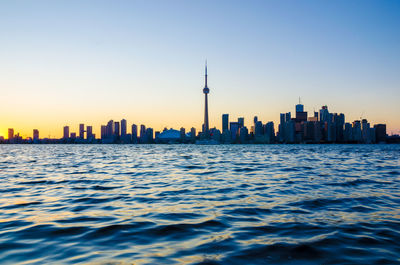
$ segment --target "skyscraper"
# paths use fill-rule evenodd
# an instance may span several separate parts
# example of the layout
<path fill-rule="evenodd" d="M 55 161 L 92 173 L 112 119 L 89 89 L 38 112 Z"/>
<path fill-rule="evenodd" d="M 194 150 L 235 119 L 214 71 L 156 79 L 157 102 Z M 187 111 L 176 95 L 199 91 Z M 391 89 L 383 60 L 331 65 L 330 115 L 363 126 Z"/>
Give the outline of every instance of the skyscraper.
<path fill-rule="evenodd" d="M 68 139 L 70 137 L 69 130 L 69 126 L 64 126 L 63 131 L 63 137 L 64 139 Z"/>
<path fill-rule="evenodd" d="M 11 140 L 14 138 L 14 129 L 13 128 L 9 128 L 8 131 L 8 139 Z"/>
<path fill-rule="evenodd" d="M 224 132 L 229 130 L 229 114 L 223 114 L 222 117 L 222 131 Z"/>
<path fill-rule="evenodd" d="M 86 128 L 87 133 L 86 134 L 87 140 L 92 140 L 94 138 L 93 135 L 93 127 L 91 126 L 87 126 L 87 130 Z"/>
<path fill-rule="evenodd" d="M 209 131 L 209 127 L 208 110 L 208 100 L 207 96 L 209 92 L 209 89 L 207 85 L 207 63 L 206 61 L 205 70 L 205 87 L 203 88 L 203 92 L 205 95 L 205 107 L 204 120 L 203 129 L 203 133 L 205 133 L 208 138 Z"/>
<path fill-rule="evenodd" d="M 84 135 L 85 129 L 84 128 L 84 124 L 79 124 L 79 137 L 80 139 L 84 139 Z"/>
<path fill-rule="evenodd" d="M 132 124 L 131 129 L 132 143 L 137 143 L 137 126 L 136 124 Z"/>
<path fill-rule="evenodd" d="M 33 140 L 39 140 L 39 130 L 38 129 L 34 129 L 33 132 Z"/>
<path fill-rule="evenodd" d="M 239 128 L 244 127 L 244 117 L 239 117 L 238 120 Z"/>
<path fill-rule="evenodd" d="M 122 138 L 126 136 L 127 132 L 127 121 L 124 119 L 122 119 L 121 122 L 120 127 L 121 125 L 121 136 Z"/>
<path fill-rule="evenodd" d="M 114 138 L 115 140 L 119 140 L 120 138 L 120 123 L 118 122 L 114 122 Z"/>

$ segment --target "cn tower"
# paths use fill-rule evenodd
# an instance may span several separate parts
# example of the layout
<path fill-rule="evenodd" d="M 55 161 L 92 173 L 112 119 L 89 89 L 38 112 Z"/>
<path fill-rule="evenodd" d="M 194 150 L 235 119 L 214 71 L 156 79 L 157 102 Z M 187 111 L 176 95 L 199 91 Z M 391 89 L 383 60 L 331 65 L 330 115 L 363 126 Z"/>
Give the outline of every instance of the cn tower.
<path fill-rule="evenodd" d="M 207 96 L 209 92 L 209 88 L 207 86 L 207 62 L 206 60 L 205 69 L 205 87 L 203 88 L 203 92 L 205 95 L 205 105 L 204 120 L 203 129 L 203 133 L 205 133 L 208 138 L 209 131 L 209 127 L 208 110 L 208 100 Z"/>

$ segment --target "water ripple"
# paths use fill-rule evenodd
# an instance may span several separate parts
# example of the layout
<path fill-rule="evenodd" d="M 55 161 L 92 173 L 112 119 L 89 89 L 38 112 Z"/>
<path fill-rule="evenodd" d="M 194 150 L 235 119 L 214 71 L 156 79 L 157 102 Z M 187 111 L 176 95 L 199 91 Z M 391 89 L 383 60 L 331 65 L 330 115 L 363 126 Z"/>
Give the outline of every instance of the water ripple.
<path fill-rule="evenodd" d="M 2 183 L 0 190 L 0 263 L 11 264 L 264 264 L 400 264 L 400 145 L 224 145 L 216 146 L 174 145 L 2 145 L 0 151 L 0 164 Z"/>

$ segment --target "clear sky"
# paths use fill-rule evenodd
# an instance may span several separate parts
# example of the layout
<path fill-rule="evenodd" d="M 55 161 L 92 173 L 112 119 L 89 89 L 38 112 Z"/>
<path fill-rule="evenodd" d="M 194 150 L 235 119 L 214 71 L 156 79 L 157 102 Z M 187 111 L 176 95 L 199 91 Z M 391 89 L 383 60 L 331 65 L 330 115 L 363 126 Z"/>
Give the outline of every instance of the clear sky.
<path fill-rule="evenodd" d="M 63 125 L 71 125 L 71 131 L 78 131 L 78 123 L 93 125 L 97 136 L 101 125 L 111 119 L 118 120 L 125 118 L 129 123 L 144 124 L 157 130 L 167 127 L 201 128 L 203 118 L 204 98 L 202 91 L 204 83 L 204 61 L 208 59 L 210 127 L 221 128 L 221 114 L 230 113 L 230 120 L 245 116 L 245 125 L 250 126 L 255 114 L 264 122 L 274 121 L 277 126 L 280 112 L 293 111 L 300 95 L 306 111 L 319 110 L 322 105 L 328 105 L 330 112 L 346 113 L 346 122 L 365 117 L 372 123 L 387 123 L 389 132 L 400 133 L 400 1 L 339 0 L 335 1 L 189 1 L 101 1 L 97 0 L 73 1 L 0 1 L 0 135 L 5 136 L 9 127 L 25 136 L 32 136 L 32 129 L 39 129 L 41 137 L 61 137 Z"/>

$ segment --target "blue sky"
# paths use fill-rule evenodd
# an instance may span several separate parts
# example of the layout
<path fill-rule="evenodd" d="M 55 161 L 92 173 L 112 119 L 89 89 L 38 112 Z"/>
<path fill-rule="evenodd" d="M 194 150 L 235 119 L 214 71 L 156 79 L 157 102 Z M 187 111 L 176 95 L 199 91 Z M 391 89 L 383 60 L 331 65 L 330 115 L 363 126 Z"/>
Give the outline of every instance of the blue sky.
<path fill-rule="evenodd" d="M 388 123 L 389 132 L 400 132 L 399 106 L 400 96 L 400 1 L 354 1 L 1 1 L 0 7 L 0 91 L 3 98 L 0 108 L 0 136 L 10 126 L 29 137 L 33 128 L 38 128 L 45 135 L 60 136 L 64 125 L 69 125 L 74 128 L 81 122 L 94 126 L 97 134 L 100 126 L 110 119 L 118 120 L 124 118 L 130 123 L 145 124 L 159 130 L 165 127 L 201 127 L 203 115 L 203 85 L 204 61 L 208 59 L 210 96 L 210 125 L 221 128 L 221 113 L 229 113 L 232 120 L 242 115 L 249 127 L 255 114 L 262 120 L 278 122 L 280 112 L 293 111 L 300 95 L 306 110 L 311 112 L 326 104 L 331 112 L 344 112 L 349 122 L 362 116 L 374 123 Z"/>

